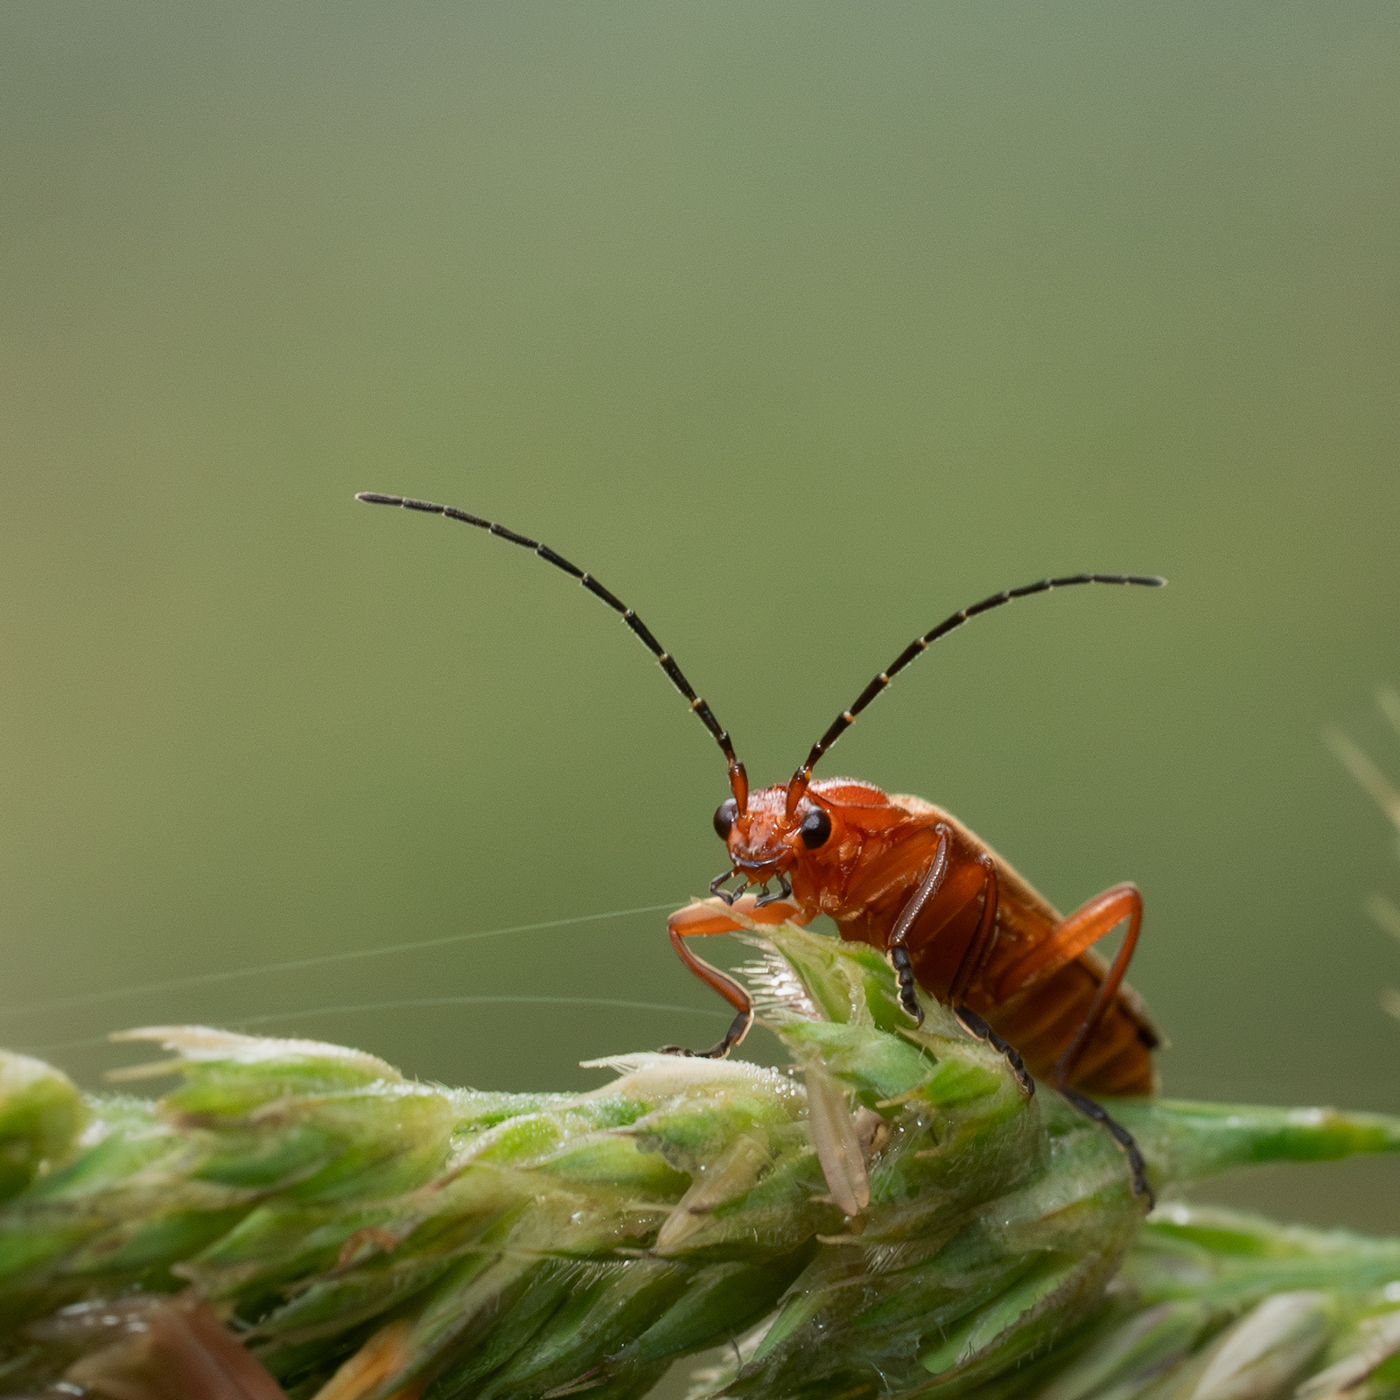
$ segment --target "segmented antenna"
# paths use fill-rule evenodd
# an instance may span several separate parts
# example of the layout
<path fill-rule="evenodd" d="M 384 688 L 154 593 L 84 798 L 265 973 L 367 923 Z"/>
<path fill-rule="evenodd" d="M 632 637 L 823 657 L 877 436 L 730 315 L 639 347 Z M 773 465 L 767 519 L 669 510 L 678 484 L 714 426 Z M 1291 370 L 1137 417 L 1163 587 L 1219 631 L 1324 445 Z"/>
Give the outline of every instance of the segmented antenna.
<path fill-rule="evenodd" d="M 370 504 L 396 506 L 465 523 L 533 551 L 537 556 L 578 580 L 581 585 L 620 615 L 627 626 L 655 657 L 663 671 L 719 745 L 727 760 L 731 786 L 741 812 L 746 809 L 747 781 L 744 767 L 737 759 L 729 735 L 718 722 L 707 702 L 698 696 L 670 654 L 659 643 L 637 614 L 593 577 L 544 544 L 500 525 L 456 508 L 415 499 L 362 491 L 355 499 Z"/>
<path fill-rule="evenodd" d="M 789 783 L 786 806 L 790 817 L 807 788 L 813 767 L 867 706 L 885 689 L 894 677 L 932 644 L 979 614 L 995 609 L 1017 599 L 1059 588 L 1093 583 L 1161 587 L 1167 582 L 1162 577 L 1096 574 L 1078 575 L 1049 579 L 999 593 L 955 613 L 909 644 L 890 666 L 876 675 L 850 707 L 842 712 L 812 748 L 806 760 Z"/>

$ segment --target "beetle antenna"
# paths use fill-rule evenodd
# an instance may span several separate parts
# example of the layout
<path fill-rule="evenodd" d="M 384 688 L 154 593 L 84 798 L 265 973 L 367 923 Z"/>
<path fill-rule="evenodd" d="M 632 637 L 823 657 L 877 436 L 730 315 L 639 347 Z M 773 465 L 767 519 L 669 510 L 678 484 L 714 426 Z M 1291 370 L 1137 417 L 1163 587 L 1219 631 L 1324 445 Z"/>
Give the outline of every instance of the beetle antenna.
<path fill-rule="evenodd" d="M 673 658 L 659 643 L 637 614 L 593 577 L 544 544 L 500 525 L 456 508 L 415 499 L 362 491 L 355 499 L 370 504 L 395 506 L 469 524 L 532 551 L 540 558 L 578 580 L 581 585 L 620 615 L 627 626 L 655 657 L 663 671 L 719 745 L 727 761 L 731 788 L 741 813 L 746 810 L 748 789 L 745 768 L 737 758 L 729 735 L 718 722 L 707 702 L 698 696 Z"/>
<path fill-rule="evenodd" d="M 850 707 L 842 712 L 812 748 L 804 764 L 796 772 L 788 785 L 786 807 L 790 818 L 807 789 L 813 767 L 861 713 L 888 685 L 893 678 L 933 643 L 980 614 L 1000 607 L 1017 599 L 1065 587 L 1088 584 L 1136 585 L 1150 587 L 1163 587 L 1167 581 L 1163 577 L 1097 574 L 1086 573 L 1041 581 L 999 593 L 955 613 L 909 644 L 890 666 L 876 675 Z"/>

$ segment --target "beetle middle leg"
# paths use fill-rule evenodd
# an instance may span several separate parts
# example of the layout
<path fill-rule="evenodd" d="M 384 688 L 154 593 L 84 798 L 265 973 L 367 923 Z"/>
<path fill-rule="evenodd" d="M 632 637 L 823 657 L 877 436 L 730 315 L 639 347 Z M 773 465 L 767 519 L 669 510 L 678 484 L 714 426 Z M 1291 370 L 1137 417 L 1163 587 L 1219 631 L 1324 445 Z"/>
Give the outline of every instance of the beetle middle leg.
<path fill-rule="evenodd" d="M 1143 1199 L 1149 1211 L 1155 1206 L 1155 1196 L 1146 1178 L 1146 1166 L 1136 1142 L 1131 1133 L 1113 1118 L 1099 1103 L 1078 1091 L 1062 1086 L 1057 1086 L 1058 1092 L 1075 1109 L 1093 1122 L 1101 1124 L 1125 1153 L 1130 1168 L 1133 1193 Z"/>
<path fill-rule="evenodd" d="M 987 1043 L 1006 1059 L 1023 1094 L 1029 1098 L 1035 1093 L 1035 1082 L 1027 1069 L 1020 1053 L 1004 1039 L 979 1015 L 966 1005 L 961 1005 L 954 1008 L 958 1020 L 970 1035 Z"/>
<path fill-rule="evenodd" d="M 1023 1093 L 1028 1097 L 1034 1094 L 1035 1084 L 1019 1052 L 1005 1040 L 977 1013 L 964 1003 L 963 999 L 989 959 L 996 937 L 996 922 L 999 899 L 999 883 L 994 859 L 984 852 L 978 859 L 985 872 L 982 912 L 977 929 L 964 952 L 949 988 L 948 998 L 960 1022 L 971 1035 L 986 1042 L 1005 1057 Z"/>

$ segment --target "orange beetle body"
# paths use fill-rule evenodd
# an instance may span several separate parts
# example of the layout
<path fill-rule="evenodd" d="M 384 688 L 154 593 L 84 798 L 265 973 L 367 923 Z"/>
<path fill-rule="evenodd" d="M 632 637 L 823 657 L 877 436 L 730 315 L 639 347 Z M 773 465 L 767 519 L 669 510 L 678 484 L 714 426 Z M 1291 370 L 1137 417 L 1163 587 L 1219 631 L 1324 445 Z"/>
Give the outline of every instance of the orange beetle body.
<path fill-rule="evenodd" d="M 890 953 L 892 934 L 946 841 L 946 870 L 936 894 L 924 903 L 904 934 L 915 981 L 934 998 L 966 1004 L 1019 1052 L 1034 1075 L 1089 1092 L 1146 1095 L 1156 1088 L 1150 1052 L 1160 1040 L 1135 991 L 1121 982 L 1112 989 L 1093 1033 L 1063 1077 L 1055 1069 L 1110 975 L 1110 968 L 1086 944 L 1141 909 L 1134 886 L 1119 886 L 1085 907 L 1098 915 L 1069 940 L 1055 938 L 1067 921 L 1014 868 L 951 815 L 915 796 L 888 795 L 868 783 L 835 777 L 810 784 L 790 818 L 787 814 L 788 786 L 780 785 L 749 793 L 745 814 L 733 816 L 726 844 L 735 867 L 757 883 L 787 877 L 792 897 L 761 904 L 745 900 L 739 911 L 750 921 L 808 923 L 820 913 L 831 917 L 842 937 Z M 696 964 L 679 939 L 742 928 L 720 899 L 689 905 L 671 918 L 672 935 L 688 964 Z M 995 870 L 995 907 L 987 952 L 961 989 L 953 986 L 986 913 L 989 861 Z M 831 835 L 811 850 L 801 836 L 802 821 L 816 807 L 827 815 Z"/>
<path fill-rule="evenodd" d="M 691 970 L 738 1012 L 724 1038 L 702 1053 L 669 1046 L 671 1052 L 723 1057 L 746 1036 L 754 1017 L 752 997 L 740 983 L 694 956 L 685 940 L 790 918 L 804 924 L 822 912 L 833 918 L 843 939 L 866 942 L 888 955 L 896 973 L 901 1003 L 915 1024 L 923 1018 L 916 985 L 953 1007 L 966 1028 L 1005 1052 L 1026 1093 L 1035 1090 L 1030 1073 L 1046 1079 L 1084 1114 L 1107 1127 L 1129 1157 L 1134 1191 L 1151 1203 L 1142 1160 L 1129 1134 L 1082 1091 L 1145 1095 L 1156 1087 L 1150 1055 L 1159 1040 L 1137 997 L 1122 981 L 1141 928 L 1142 898 L 1133 884 L 1114 886 L 1064 918 L 1007 863 L 950 815 L 916 797 L 887 795 L 871 785 L 841 778 L 812 783 L 812 768 L 893 678 L 935 642 L 979 615 L 1019 599 L 1084 584 L 1161 586 L 1157 576 L 1085 573 L 1047 579 L 1001 592 L 957 612 L 911 642 L 834 721 L 787 784 L 752 792 L 727 731 L 635 611 L 592 576 L 541 542 L 458 508 L 403 497 L 361 492 L 358 499 L 456 520 L 520 546 L 571 577 L 613 611 L 649 651 L 727 758 L 731 795 L 715 813 L 715 829 L 725 841 L 732 867 L 710 884 L 715 898 L 682 908 L 668 922 L 673 947 Z M 1110 966 L 1089 949 L 1125 919 L 1127 931 Z M 734 907 L 739 892 L 752 886 L 762 891 Z M 739 879 L 735 891 L 719 893 L 730 879 Z"/>

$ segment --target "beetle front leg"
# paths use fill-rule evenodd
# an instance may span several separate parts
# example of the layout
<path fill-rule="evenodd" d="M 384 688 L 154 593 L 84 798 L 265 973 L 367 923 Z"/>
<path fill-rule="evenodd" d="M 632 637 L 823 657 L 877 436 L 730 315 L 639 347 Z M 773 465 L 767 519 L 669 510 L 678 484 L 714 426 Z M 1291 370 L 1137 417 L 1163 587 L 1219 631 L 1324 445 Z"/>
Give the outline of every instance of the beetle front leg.
<path fill-rule="evenodd" d="M 779 924 L 799 911 L 793 906 L 773 901 L 759 909 L 751 896 L 732 911 L 716 901 L 702 901 L 689 905 L 669 917 L 668 930 L 673 947 L 691 972 L 735 1008 L 738 1013 L 720 1041 L 707 1050 L 695 1050 L 675 1045 L 662 1047 L 660 1053 L 710 1058 L 725 1058 L 733 1048 L 742 1042 L 752 1025 L 754 1017 L 753 1001 L 747 990 L 732 977 L 698 958 L 684 943 L 686 938 L 735 932 L 750 928 L 756 924 Z"/>

